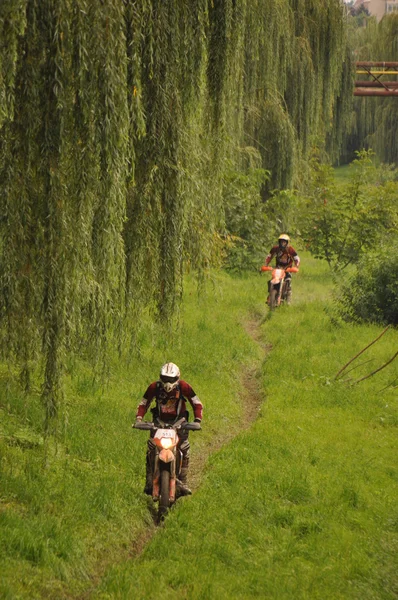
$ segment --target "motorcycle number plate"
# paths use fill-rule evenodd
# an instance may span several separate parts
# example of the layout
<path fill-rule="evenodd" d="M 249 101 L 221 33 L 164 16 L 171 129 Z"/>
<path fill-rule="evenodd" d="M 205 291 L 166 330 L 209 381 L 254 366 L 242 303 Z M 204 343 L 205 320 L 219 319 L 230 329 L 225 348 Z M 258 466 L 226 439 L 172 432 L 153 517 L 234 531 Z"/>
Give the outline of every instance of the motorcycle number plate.
<path fill-rule="evenodd" d="M 176 434 L 174 430 L 170 429 L 160 429 L 156 431 L 155 438 L 162 439 L 162 438 L 166 438 L 175 439 Z"/>

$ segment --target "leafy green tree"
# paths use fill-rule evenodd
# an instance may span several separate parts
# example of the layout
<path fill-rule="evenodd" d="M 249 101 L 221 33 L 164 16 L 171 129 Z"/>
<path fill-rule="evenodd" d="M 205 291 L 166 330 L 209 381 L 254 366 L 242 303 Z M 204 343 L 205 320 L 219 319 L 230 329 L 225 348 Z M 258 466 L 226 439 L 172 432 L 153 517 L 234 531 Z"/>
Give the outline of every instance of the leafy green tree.
<path fill-rule="evenodd" d="M 330 267 L 340 270 L 358 262 L 363 254 L 378 243 L 382 235 L 394 228 L 397 219 L 396 186 L 393 182 L 377 185 L 371 185 L 378 181 L 378 173 L 372 161 L 372 151 L 362 151 L 357 153 L 357 157 L 352 164 L 352 172 L 349 184 L 343 188 L 336 187 L 333 169 L 316 161 L 314 165 L 313 176 L 302 228 L 303 239 L 311 253 L 318 258 L 326 259 Z M 394 178 L 394 172 L 390 172 L 390 177 Z M 384 176 L 389 171 L 383 169 Z"/>
<path fill-rule="evenodd" d="M 384 243 L 380 244 L 377 250 L 363 256 L 357 266 L 356 272 L 345 285 L 340 286 L 338 294 L 338 306 L 341 314 L 346 320 L 391 324 L 398 325 L 398 262 L 394 259 L 398 251 L 398 239 L 395 235 L 395 243 L 393 236 Z"/>
<path fill-rule="evenodd" d="M 266 213 L 266 207 L 261 198 L 261 188 L 266 182 L 270 174 L 262 168 L 249 167 L 245 172 L 232 169 L 226 172 L 223 196 L 225 211 L 225 223 L 226 227 L 225 242 L 226 259 L 225 264 L 228 269 L 240 271 L 258 267 L 263 257 L 265 250 L 266 233 L 269 229 L 269 224 Z"/>
<path fill-rule="evenodd" d="M 364 5 L 365 4 L 361 4 L 358 8 L 351 7 L 349 11 L 350 16 L 355 18 L 355 19 L 357 26 L 363 27 L 366 26 L 367 19 L 371 16 L 368 10 Z"/>

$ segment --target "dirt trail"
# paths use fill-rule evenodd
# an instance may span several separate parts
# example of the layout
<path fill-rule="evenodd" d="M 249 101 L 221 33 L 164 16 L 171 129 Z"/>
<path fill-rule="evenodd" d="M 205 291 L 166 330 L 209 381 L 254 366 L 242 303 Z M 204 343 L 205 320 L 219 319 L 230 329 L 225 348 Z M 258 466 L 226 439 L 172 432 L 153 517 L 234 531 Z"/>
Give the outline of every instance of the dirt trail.
<path fill-rule="evenodd" d="M 256 419 L 261 405 L 264 400 L 259 380 L 260 374 L 260 365 L 256 364 L 244 372 L 242 380 L 242 389 L 239 393 L 239 398 L 244 407 L 241 421 L 227 430 L 220 431 L 213 439 L 199 454 L 191 453 L 190 474 L 190 486 L 193 491 L 199 487 L 208 458 L 222 447 L 227 444 L 243 430 L 248 429 Z M 263 319 L 263 315 L 257 314 L 252 314 L 249 319 L 242 323 L 245 330 L 261 347 L 265 355 L 271 349 L 270 345 L 265 344 L 262 340 L 260 326 Z"/>
<path fill-rule="evenodd" d="M 209 457 L 227 444 L 243 430 L 248 429 L 256 419 L 261 405 L 264 400 L 259 379 L 261 365 L 256 364 L 243 373 L 242 386 L 239 395 L 240 400 L 244 406 L 242 421 L 226 430 L 219 431 L 213 438 L 211 442 L 202 448 L 200 452 L 191 454 L 189 483 L 193 492 L 200 486 L 204 470 Z M 260 345 L 265 356 L 271 349 L 271 345 L 263 343 L 260 326 L 265 316 L 259 313 L 253 313 L 242 325 L 247 333 Z M 134 541 L 130 553 L 131 558 L 137 557 L 143 550 L 158 528 L 155 524 L 141 536 Z M 152 505 L 151 500 L 148 498 L 148 505 Z"/>
<path fill-rule="evenodd" d="M 243 430 L 248 429 L 256 419 L 261 405 L 264 399 L 259 380 L 261 363 L 259 361 L 249 369 L 245 371 L 242 378 L 242 387 L 239 393 L 240 400 L 244 406 L 242 421 L 233 425 L 227 430 L 220 431 L 215 435 L 210 443 L 201 448 L 200 452 L 191 454 L 189 485 L 194 493 L 200 485 L 208 458 L 222 447 L 227 444 Z M 137 559 L 150 541 L 162 527 L 155 524 L 156 507 L 154 507 L 150 498 L 148 498 L 148 509 L 153 513 L 153 523 L 145 528 L 145 530 L 134 539 L 127 555 L 122 556 L 120 560 Z M 262 339 L 260 326 L 264 318 L 263 314 L 255 313 L 242 323 L 245 330 L 262 348 L 264 357 L 271 349 L 271 345 L 265 343 Z M 92 586 L 90 590 L 79 596 L 79 600 L 88 600 L 95 591 L 110 565 L 105 560 L 92 579 Z"/>

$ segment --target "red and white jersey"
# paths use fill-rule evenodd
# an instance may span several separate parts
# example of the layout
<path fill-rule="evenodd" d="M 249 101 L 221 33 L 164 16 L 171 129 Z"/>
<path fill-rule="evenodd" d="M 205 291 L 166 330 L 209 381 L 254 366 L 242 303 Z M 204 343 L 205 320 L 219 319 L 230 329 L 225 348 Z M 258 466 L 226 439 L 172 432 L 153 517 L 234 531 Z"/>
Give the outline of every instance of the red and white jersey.
<path fill-rule="evenodd" d="M 266 258 L 265 263 L 267 265 L 271 262 L 272 258 L 276 257 L 276 266 L 278 267 L 287 268 L 293 266 L 293 261 L 298 268 L 300 263 L 300 259 L 296 251 L 292 246 L 288 246 L 284 249 L 279 248 L 279 245 L 277 245 L 272 247 L 269 253 Z"/>
<path fill-rule="evenodd" d="M 147 389 L 137 409 L 136 417 L 142 417 L 145 415 L 153 401 L 156 400 L 158 411 L 159 409 L 159 417 L 163 422 L 174 421 L 179 416 L 184 416 L 186 409 L 186 399 L 191 404 L 194 414 L 194 418 L 202 419 L 202 415 L 203 407 L 201 401 L 192 388 L 186 381 L 180 380 L 177 386 L 169 392 L 165 391 L 160 381 L 152 382 Z"/>

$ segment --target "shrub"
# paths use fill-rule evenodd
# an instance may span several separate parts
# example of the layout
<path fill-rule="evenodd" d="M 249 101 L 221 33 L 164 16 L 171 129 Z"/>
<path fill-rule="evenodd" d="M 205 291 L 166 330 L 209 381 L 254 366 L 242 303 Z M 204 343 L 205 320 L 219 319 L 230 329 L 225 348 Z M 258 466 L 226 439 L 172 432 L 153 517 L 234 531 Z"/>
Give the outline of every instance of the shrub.
<path fill-rule="evenodd" d="M 226 254 L 225 267 L 233 271 L 239 271 L 258 267 L 266 253 L 266 244 L 267 220 L 265 206 L 262 201 L 260 192 L 262 186 L 268 178 L 268 172 L 260 168 L 248 168 L 244 174 L 231 169 L 225 176 L 224 189 L 225 222 L 226 228 L 225 236 L 226 240 L 225 248 Z"/>
<path fill-rule="evenodd" d="M 340 314 L 347 320 L 382 323 L 398 324 L 398 263 L 393 259 L 398 251 L 398 239 L 391 245 L 382 247 L 380 251 L 372 253 L 366 256 L 359 262 L 355 274 L 349 279 L 348 283 L 342 285 L 339 291 L 338 306 Z"/>

